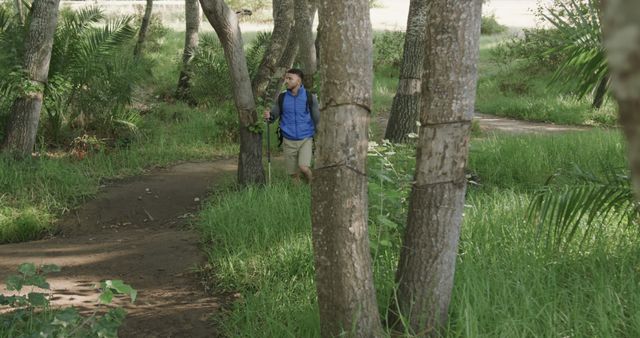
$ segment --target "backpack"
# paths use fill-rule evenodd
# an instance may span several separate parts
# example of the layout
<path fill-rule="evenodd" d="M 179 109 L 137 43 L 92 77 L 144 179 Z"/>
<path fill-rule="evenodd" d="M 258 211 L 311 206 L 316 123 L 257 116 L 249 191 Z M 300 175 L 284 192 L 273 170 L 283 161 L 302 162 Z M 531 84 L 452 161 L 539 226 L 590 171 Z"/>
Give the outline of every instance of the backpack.
<path fill-rule="evenodd" d="M 281 92 L 278 96 L 277 100 L 279 109 L 280 109 L 280 113 L 282 116 L 283 110 L 283 105 L 285 92 Z M 312 107 L 313 103 L 313 94 L 309 92 L 307 92 L 307 108 L 310 114 L 311 114 Z M 283 135 L 280 128 L 280 127 L 279 123 L 278 126 L 276 130 L 276 134 L 278 138 L 278 147 L 281 147 L 283 142 Z"/>

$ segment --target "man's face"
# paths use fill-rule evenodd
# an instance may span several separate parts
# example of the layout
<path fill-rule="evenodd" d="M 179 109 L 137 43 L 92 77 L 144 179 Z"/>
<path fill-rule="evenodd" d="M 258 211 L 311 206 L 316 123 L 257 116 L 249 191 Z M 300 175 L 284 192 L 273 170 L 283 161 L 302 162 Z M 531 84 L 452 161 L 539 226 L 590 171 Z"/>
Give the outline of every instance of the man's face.
<path fill-rule="evenodd" d="M 291 90 L 295 88 L 301 84 L 301 79 L 297 74 L 287 73 L 285 75 L 285 79 L 284 79 L 287 89 Z"/>

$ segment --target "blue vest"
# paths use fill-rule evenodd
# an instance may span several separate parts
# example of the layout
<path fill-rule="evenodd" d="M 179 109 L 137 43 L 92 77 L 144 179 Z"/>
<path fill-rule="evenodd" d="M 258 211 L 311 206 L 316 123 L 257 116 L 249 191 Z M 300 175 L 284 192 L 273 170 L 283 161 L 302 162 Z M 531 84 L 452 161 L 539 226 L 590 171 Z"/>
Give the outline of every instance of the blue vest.
<path fill-rule="evenodd" d="M 290 140 L 301 140 L 312 137 L 315 133 L 315 128 L 311 113 L 307 105 L 307 93 L 304 87 L 300 86 L 297 96 L 294 96 L 288 89 L 285 93 L 280 118 L 280 128 L 284 137 Z"/>

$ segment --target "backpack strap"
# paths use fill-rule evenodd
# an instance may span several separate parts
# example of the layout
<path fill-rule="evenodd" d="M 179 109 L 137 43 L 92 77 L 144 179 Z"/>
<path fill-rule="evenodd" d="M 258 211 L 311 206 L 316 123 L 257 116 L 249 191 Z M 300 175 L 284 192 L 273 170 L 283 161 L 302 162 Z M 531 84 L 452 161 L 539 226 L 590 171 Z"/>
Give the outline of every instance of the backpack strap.
<path fill-rule="evenodd" d="M 283 112 L 283 105 L 285 94 L 284 92 L 281 92 L 278 96 L 277 100 L 280 111 L 281 116 Z"/>

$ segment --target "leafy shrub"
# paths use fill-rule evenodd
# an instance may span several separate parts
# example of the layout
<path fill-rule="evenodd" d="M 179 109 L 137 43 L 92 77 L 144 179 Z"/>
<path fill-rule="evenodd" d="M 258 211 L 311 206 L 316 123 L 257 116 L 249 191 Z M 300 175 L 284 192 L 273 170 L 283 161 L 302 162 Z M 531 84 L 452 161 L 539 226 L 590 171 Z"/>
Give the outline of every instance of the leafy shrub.
<path fill-rule="evenodd" d="M 208 105 L 215 103 L 223 102 L 232 98 L 232 93 L 230 83 L 230 75 L 228 66 L 224 56 L 224 51 L 217 37 L 214 33 L 205 33 L 200 35 L 200 40 L 192 62 L 193 75 L 191 92 L 198 102 Z"/>
<path fill-rule="evenodd" d="M 264 55 L 270 43 L 271 39 L 271 32 L 259 32 L 256 37 L 251 43 L 246 55 L 250 76 L 252 79 L 256 73 Z"/>
<path fill-rule="evenodd" d="M 481 34 L 486 35 L 490 35 L 502 33 L 507 31 L 507 26 L 498 23 L 494 13 L 490 15 L 482 16 L 481 23 Z"/>
<path fill-rule="evenodd" d="M 7 306 L 15 310 L 0 316 L 0 336 L 19 337 L 117 337 L 118 329 L 125 317 L 126 311 L 119 307 L 108 309 L 105 314 L 98 316 L 96 311 L 87 318 L 81 316 L 77 309 L 71 307 L 59 310 L 53 310 L 49 307 L 51 295 L 41 292 L 34 292 L 33 288 L 49 290 L 50 286 L 46 279 L 47 274 L 61 271 L 57 265 L 44 265 L 37 267 L 31 263 L 23 263 L 18 268 L 19 274 L 7 277 L 6 290 L 18 293 L 8 296 L 0 293 L 0 306 Z M 100 307 L 110 304 L 115 294 L 127 294 L 133 303 L 137 296 L 137 291 L 120 280 L 106 280 L 101 283 L 100 288 L 101 292 L 98 298 Z M 25 286 L 31 286 L 32 291 L 25 295 L 21 292 Z"/>
<path fill-rule="evenodd" d="M 387 65 L 398 67 L 401 65 L 403 54 L 403 50 L 405 38 L 405 33 L 400 31 L 386 31 L 382 33 L 375 35 L 373 39 L 374 53 L 374 67 L 376 68 Z"/>
<path fill-rule="evenodd" d="M 563 46 L 559 36 L 559 32 L 555 29 L 545 29 L 536 28 L 532 29 L 524 29 L 522 36 L 516 36 L 502 43 L 497 47 L 491 50 L 491 59 L 497 63 L 507 63 L 512 60 L 521 59 L 526 61 L 525 68 L 532 70 L 541 68 L 547 71 L 552 71 L 558 68 L 561 63 L 565 60 L 567 56 L 561 52 L 551 53 L 547 51 Z"/>

